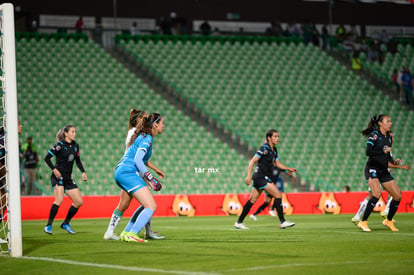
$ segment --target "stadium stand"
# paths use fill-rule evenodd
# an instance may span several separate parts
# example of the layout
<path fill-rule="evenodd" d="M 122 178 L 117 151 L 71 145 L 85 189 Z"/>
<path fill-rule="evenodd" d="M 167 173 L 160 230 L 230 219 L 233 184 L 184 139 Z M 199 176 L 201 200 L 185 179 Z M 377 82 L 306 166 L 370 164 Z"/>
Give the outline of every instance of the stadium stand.
<path fill-rule="evenodd" d="M 118 36 L 118 44 L 140 62 L 156 70 L 166 82 L 172 83 L 188 98 L 196 101 L 212 116 L 219 116 L 223 124 L 234 132 L 241 133 L 254 148 L 263 142 L 263 133 L 270 128 L 277 128 L 281 135 L 281 141 L 278 147 L 283 161 L 299 168 L 300 173 L 317 189 L 324 191 L 341 191 L 344 185 L 350 185 L 352 190 L 365 190 L 363 173 L 365 141 L 359 132 L 366 127 L 370 117 L 378 113 L 386 113 L 392 116 L 397 143 L 394 148 L 394 155 L 408 159 L 412 155 L 413 143 L 408 134 L 413 130 L 413 113 L 399 106 L 397 102 L 348 70 L 337 61 L 318 48 L 293 41 L 251 37 L 233 37 L 229 38 L 147 35 L 130 37 L 132 36 Z M 413 171 L 394 171 L 395 176 L 404 190 L 412 188 Z"/>
<path fill-rule="evenodd" d="M 166 131 L 154 143 L 154 155 L 152 161 L 165 171 L 167 177 L 163 181 L 166 187 L 159 193 L 164 194 L 189 193 L 237 193 L 246 192 L 244 181 L 247 159 L 217 139 L 210 133 L 163 99 L 103 49 L 93 42 L 74 36 L 18 35 L 16 42 L 19 115 L 24 126 L 24 136 L 32 135 L 38 146 L 39 155 L 42 159 L 49 147 L 53 145 L 58 129 L 69 123 L 77 127 L 77 140 L 80 144 L 81 156 L 89 178 L 88 183 L 81 183 L 79 171 L 75 173 L 75 179 L 84 195 L 114 195 L 120 192 L 113 179 L 113 170 L 124 151 L 124 141 L 127 129 L 127 120 L 130 108 L 143 108 L 149 112 L 159 112 L 165 116 Z M 38 169 L 39 181 L 43 195 L 52 195 L 49 169 L 42 160 Z M 208 173 L 208 168 L 218 168 L 220 173 Z M 195 173 L 196 168 L 205 168 L 205 173 Z"/>

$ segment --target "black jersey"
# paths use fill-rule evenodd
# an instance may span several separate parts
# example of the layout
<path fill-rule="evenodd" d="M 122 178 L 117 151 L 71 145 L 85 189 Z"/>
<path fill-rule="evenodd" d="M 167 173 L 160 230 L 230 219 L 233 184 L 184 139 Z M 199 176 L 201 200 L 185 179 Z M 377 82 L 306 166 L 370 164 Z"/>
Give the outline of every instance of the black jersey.
<path fill-rule="evenodd" d="M 62 175 L 63 179 L 70 179 L 71 177 L 73 166 L 74 161 L 76 161 L 77 166 L 81 172 L 85 172 L 84 168 L 80 159 L 79 145 L 74 141 L 72 143 L 68 143 L 64 140 L 58 142 L 50 149 L 45 157 L 45 161 L 51 169 L 57 168 Z M 51 158 L 56 156 L 56 165 L 52 165 Z"/>
<path fill-rule="evenodd" d="M 391 152 L 385 155 L 384 150 L 388 147 L 392 147 L 392 138 L 390 134 L 384 135 L 380 132 L 375 130 L 370 135 L 367 141 L 366 155 L 369 157 L 366 166 L 369 167 L 375 168 L 380 171 L 384 171 L 388 170 L 388 163 L 389 161 L 393 163 L 394 161 L 392 157 Z"/>
<path fill-rule="evenodd" d="M 276 148 L 275 146 L 272 150 L 269 144 L 265 142 L 256 153 L 256 155 L 259 159 L 255 172 L 257 174 L 258 174 L 272 178 L 274 166 L 274 162 L 278 159 L 278 153 Z"/>

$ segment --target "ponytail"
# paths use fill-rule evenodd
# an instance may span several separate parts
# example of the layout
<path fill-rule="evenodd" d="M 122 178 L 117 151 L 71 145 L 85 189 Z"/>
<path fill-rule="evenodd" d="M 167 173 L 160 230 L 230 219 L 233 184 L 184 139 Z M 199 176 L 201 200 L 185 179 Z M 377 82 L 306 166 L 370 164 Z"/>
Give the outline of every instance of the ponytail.
<path fill-rule="evenodd" d="M 361 133 L 363 136 L 367 137 L 375 130 L 379 130 L 379 122 L 382 121 L 385 116 L 384 114 L 379 114 L 381 115 L 377 115 L 373 117 L 372 117 L 366 129 L 362 130 Z"/>
<path fill-rule="evenodd" d="M 128 129 L 130 130 L 132 128 L 136 127 L 137 123 L 137 120 L 143 117 L 145 113 L 145 112 L 141 110 L 131 109 L 130 112 L 129 120 L 129 124 Z"/>
<path fill-rule="evenodd" d="M 161 115 L 157 113 L 153 113 L 146 117 L 143 117 L 139 124 L 138 124 L 134 133 L 131 138 L 130 143 L 129 141 L 128 147 L 132 145 L 135 141 L 135 140 L 141 133 L 146 134 L 151 134 L 152 132 L 152 128 L 154 124 L 160 121 L 161 117 Z"/>
<path fill-rule="evenodd" d="M 65 126 L 61 129 L 60 129 L 56 135 L 56 139 L 57 141 L 61 141 L 64 140 L 65 136 L 65 134 L 63 134 L 68 132 L 70 128 L 74 127 L 74 126 L 69 124 Z"/>

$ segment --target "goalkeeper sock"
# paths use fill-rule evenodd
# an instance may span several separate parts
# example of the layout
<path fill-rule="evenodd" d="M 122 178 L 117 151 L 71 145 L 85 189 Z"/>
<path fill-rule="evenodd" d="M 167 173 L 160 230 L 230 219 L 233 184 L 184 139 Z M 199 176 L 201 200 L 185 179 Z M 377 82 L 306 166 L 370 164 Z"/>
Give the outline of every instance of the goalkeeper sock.
<path fill-rule="evenodd" d="M 70 222 L 70 221 L 77 212 L 78 210 L 78 208 L 77 208 L 72 205 L 69 209 L 66 217 L 64 221 L 65 224 L 69 224 Z"/>
<path fill-rule="evenodd" d="M 139 215 L 136 220 L 136 221 L 130 230 L 136 234 L 138 234 L 141 230 L 148 222 L 151 218 L 154 212 L 154 211 L 149 208 L 144 208 Z"/>
<path fill-rule="evenodd" d="M 144 209 L 144 208 L 141 204 L 141 206 L 137 208 L 127 225 L 124 230 L 124 231 L 129 232 L 131 231 L 132 227 L 136 221 L 138 216 L 139 216 L 139 215 Z"/>
<path fill-rule="evenodd" d="M 57 213 L 59 208 L 59 205 L 53 204 L 52 205 L 50 211 L 49 217 L 47 225 L 52 225 L 52 224 Z"/>
<path fill-rule="evenodd" d="M 123 213 L 117 209 L 115 209 L 113 213 L 109 224 L 107 229 L 106 234 L 111 235 L 112 235 L 116 227 L 117 227 L 121 220 Z"/>
<path fill-rule="evenodd" d="M 283 211 L 282 200 L 281 198 L 275 198 L 274 204 L 280 221 L 280 223 L 283 223 L 285 220 Z"/>
<path fill-rule="evenodd" d="M 398 209 L 400 202 L 401 201 L 395 201 L 393 198 L 390 203 L 389 210 L 387 215 L 387 219 L 390 221 L 392 221 L 393 218 Z"/>
<path fill-rule="evenodd" d="M 368 202 L 363 216 L 362 221 L 367 221 L 367 220 L 374 208 L 379 199 L 373 196 Z"/>
<path fill-rule="evenodd" d="M 242 212 L 237 221 L 239 223 L 243 223 L 244 218 L 246 217 L 250 210 L 253 204 L 248 200 L 244 206 Z"/>
<path fill-rule="evenodd" d="M 264 202 L 256 211 L 253 215 L 257 215 L 263 211 L 269 204 L 269 202 Z"/>

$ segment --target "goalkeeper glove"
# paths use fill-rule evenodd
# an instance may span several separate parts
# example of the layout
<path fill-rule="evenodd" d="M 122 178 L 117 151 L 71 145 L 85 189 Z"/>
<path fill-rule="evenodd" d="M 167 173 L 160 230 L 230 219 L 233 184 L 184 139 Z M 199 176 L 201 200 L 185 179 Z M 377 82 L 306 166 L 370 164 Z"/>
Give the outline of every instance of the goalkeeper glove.
<path fill-rule="evenodd" d="M 155 191 L 160 191 L 162 189 L 162 185 L 160 181 L 153 176 L 150 172 L 147 172 L 144 174 L 145 180 L 146 178 L 151 188 Z"/>

